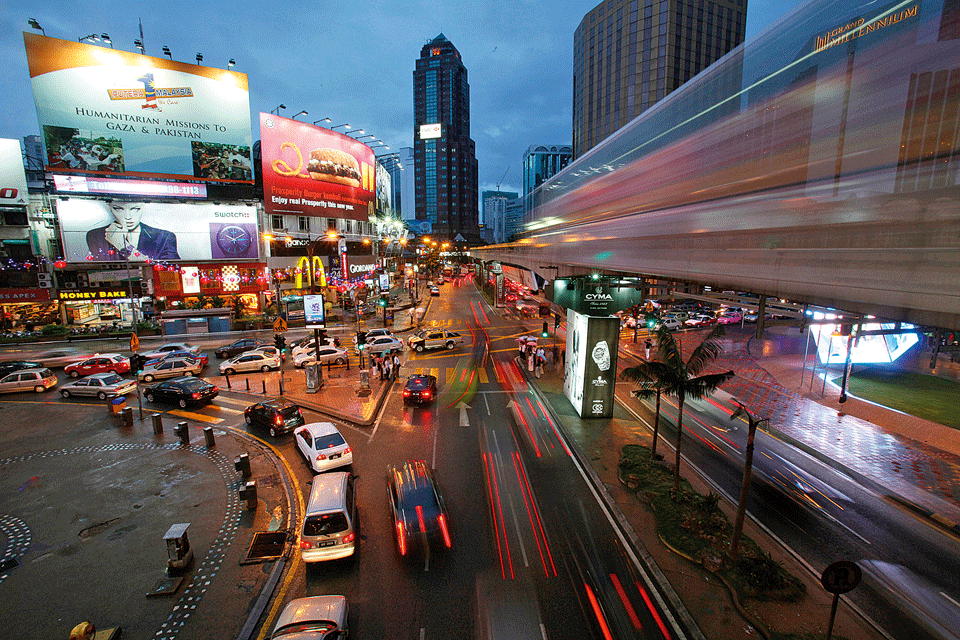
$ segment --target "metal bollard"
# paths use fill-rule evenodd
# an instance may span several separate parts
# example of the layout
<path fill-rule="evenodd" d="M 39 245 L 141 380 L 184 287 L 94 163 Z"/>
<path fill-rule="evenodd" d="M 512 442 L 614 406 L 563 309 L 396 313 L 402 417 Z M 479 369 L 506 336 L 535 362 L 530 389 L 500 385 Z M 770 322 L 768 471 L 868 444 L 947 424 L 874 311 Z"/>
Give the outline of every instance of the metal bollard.
<path fill-rule="evenodd" d="M 212 427 L 208 426 L 203 428 L 204 435 L 206 448 L 213 448 L 216 446 L 215 439 Z"/>
<path fill-rule="evenodd" d="M 249 391 L 250 391 L 250 385 L 249 378 L 247 378 L 245 379 L 246 383 L 246 390 Z"/>
<path fill-rule="evenodd" d="M 133 427 L 133 419 L 132 408 L 127 407 L 121 410 L 120 414 L 122 426 L 129 427 Z"/>
<path fill-rule="evenodd" d="M 225 378 L 228 390 L 232 389 L 230 381 L 230 376 L 227 374 L 225 374 Z"/>
<path fill-rule="evenodd" d="M 246 500 L 248 510 L 255 510 L 257 506 L 257 491 L 256 480 L 246 482 L 243 488 L 240 489 L 238 493 L 241 500 Z"/>
<path fill-rule="evenodd" d="M 152 417 L 153 431 L 156 434 L 161 434 L 163 431 L 162 418 L 162 414 L 158 413 L 154 413 L 151 417 Z"/>
<path fill-rule="evenodd" d="M 248 454 L 245 453 L 238 456 L 234 462 L 236 472 L 237 470 L 245 479 L 251 475 L 251 468 Z"/>
<path fill-rule="evenodd" d="M 265 379 L 263 380 L 262 381 L 262 389 L 263 395 L 266 395 L 267 391 L 266 390 L 266 383 Z"/>
<path fill-rule="evenodd" d="M 190 442 L 190 439 L 188 431 L 188 423 L 185 421 L 180 421 L 174 429 L 174 434 L 180 439 L 182 446 L 188 446 Z"/>

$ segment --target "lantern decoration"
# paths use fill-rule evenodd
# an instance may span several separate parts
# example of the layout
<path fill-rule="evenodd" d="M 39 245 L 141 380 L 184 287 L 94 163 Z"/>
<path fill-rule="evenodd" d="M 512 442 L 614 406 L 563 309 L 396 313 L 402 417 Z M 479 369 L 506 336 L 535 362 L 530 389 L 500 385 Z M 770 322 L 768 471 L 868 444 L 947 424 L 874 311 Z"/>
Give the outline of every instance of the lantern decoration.
<path fill-rule="evenodd" d="M 155 264 L 153 268 L 154 268 L 154 271 L 159 273 L 160 272 L 164 270 L 163 266 L 159 264 Z"/>
<path fill-rule="evenodd" d="M 58 260 L 54 262 L 54 266 L 59 269 L 64 269 L 67 265 L 66 261 L 62 260 L 63 259 L 58 259 Z"/>

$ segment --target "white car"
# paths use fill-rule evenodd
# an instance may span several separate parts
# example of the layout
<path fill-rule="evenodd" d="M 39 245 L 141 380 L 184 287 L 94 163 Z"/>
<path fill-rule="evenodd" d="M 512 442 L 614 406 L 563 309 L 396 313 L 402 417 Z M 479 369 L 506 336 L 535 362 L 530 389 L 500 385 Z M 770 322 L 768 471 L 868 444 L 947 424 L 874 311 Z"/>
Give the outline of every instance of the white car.
<path fill-rule="evenodd" d="M 119 374 L 106 372 L 94 374 L 65 384 L 60 387 L 60 393 L 62 397 L 67 398 L 74 396 L 95 396 L 102 400 L 112 395 L 117 396 L 125 395 L 134 391 L 137 385 L 135 380 L 123 378 Z"/>
<path fill-rule="evenodd" d="M 159 358 L 171 352 L 183 351 L 190 352 L 194 354 L 199 354 L 200 350 L 200 347 L 186 343 L 167 343 L 148 352 L 143 354 L 148 360 L 150 359 Z"/>
<path fill-rule="evenodd" d="M 61 367 L 89 358 L 94 354 L 88 351 L 81 351 L 77 349 L 69 348 L 61 348 L 43 352 L 35 356 L 33 359 L 41 363 L 45 367 Z"/>
<path fill-rule="evenodd" d="M 249 351 L 243 352 L 244 354 L 251 353 L 262 353 L 270 356 L 274 356 L 278 357 L 282 360 L 285 360 L 285 354 L 281 353 L 275 346 L 269 345 L 258 347 Z"/>
<path fill-rule="evenodd" d="M 172 357 L 145 366 L 143 370 L 138 374 L 138 378 L 146 382 L 151 382 L 154 380 L 183 376 L 198 375 L 201 371 L 203 367 L 202 361 L 198 358 L 186 357 Z"/>
<path fill-rule="evenodd" d="M 321 473 L 335 468 L 352 464 L 353 460 L 352 450 L 337 428 L 330 422 L 308 423 L 295 430 L 294 434 L 297 447 L 304 456 L 315 473 Z"/>
<path fill-rule="evenodd" d="M 293 348 L 291 353 L 294 358 L 304 353 L 314 351 L 316 346 L 316 342 L 312 337 L 309 340 Z M 321 348 L 325 346 L 334 347 L 336 346 L 333 338 L 328 337 L 324 340 L 321 340 Z"/>
<path fill-rule="evenodd" d="M 279 356 L 275 355 L 269 355 L 263 352 L 252 351 L 242 353 L 220 364 L 219 369 L 221 374 L 231 375 L 241 372 L 260 371 L 265 372 L 275 369 L 280 369 L 281 365 L 281 360 Z"/>
<path fill-rule="evenodd" d="M 343 595 L 326 595 L 300 598 L 290 601 L 280 614 L 271 637 L 277 640 L 288 637 L 304 640 L 345 640 L 349 635 L 348 618 L 348 603 Z"/>
<path fill-rule="evenodd" d="M 390 336 L 383 336 L 367 342 L 364 350 L 369 354 L 391 352 L 402 352 L 404 347 L 402 340 L 398 338 Z"/>
<path fill-rule="evenodd" d="M 296 368 L 303 368 L 308 364 L 313 364 L 319 362 L 320 365 L 331 363 L 339 365 L 344 363 L 348 360 L 348 355 L 346 351 L 332 346 L 322 346 L 319 351 L 319 360 L 317 359 L 315 351 L 304 352 L 295 357 L 293 361 Z"/>
<path fill-rule="evenodd" d="M 365 332 L 366 334 L 365 342 L 370 342 L 372 339 L 380 337 L 393 337 L 392 332 L 387 328 L 375 328 Z M 354 344 L 357 340 L 356 334 L 354 337 Z"/>
<path fill-rule="evenodd" d="M 668 317 L 663 319 L 660 323 L 668 329 L 673 330 L 677 330 L 684 327 L 684 322 L 676 317 Z"/>

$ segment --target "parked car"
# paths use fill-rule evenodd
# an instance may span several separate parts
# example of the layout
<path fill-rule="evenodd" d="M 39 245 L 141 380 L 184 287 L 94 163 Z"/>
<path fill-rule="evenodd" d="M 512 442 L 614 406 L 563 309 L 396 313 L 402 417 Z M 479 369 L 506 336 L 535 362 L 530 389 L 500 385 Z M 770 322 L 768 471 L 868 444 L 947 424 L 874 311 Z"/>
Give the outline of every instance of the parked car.
<path fill-rule="evenodd" d="M 199 374 L 203 367 L 199 358 L 187 357 L 169 357 L 144 366 L 143 370 L 138 375 L 139 379 L 149 383 L 157 379 L 161 379 L 179 377 Z"/>
<path fill-rule="evenodd" d="M 202 379 L 187 376 L 164 381 L 143 389 L 143 397 L 149 402 L 172 402 L 184 409 L 191 404 L 207 403 L 217 397 L 219 390 L 217 386 Z"/>
<path fill-rule="evenodd" d="M 403 348 L 403 343 L 401 339 L 390 336 L 383 336 L 367 342 L 365 349 L 368 355 L 375 353 L 383 353 L 402 352 Z"/>
<path fill-rule="evenodd" d="M 684 326 L 688 327 L 699 328 L 711 326 L 717 322 L 717 320 L 714 316 L 705 314 L 695 314 L 689 318 L 684 322 Z"/>
<path fill-rule="evenodd" d="M 48 368 L 37 368 L 17 371 L 9 374 L 0 379 L 0 393 L 26 391 L 33 390 L 40 393 L 54 387 L 57 383 L 57 376 Z"/>
<path fill-rule="evenodd" d="M 300 344 L 293 348 L 291 353 L 294 358 L 304 353 L 314 351 L 316 347 L 316 342 L 312 336 L 307 341 Z M 328 337 L 325 339 L 321 339 L 320 344 L 321 348 L 325 346 L 333 347 L 337 346 L 334 338 Z"/>
<path fill-rule="evenodd" d="M 219 365 L 219 370 L 221 374 L 232 375 L 236 373 L 255 371 L 267 372 L 281 367 L 281 358 L 277 355 L 269 355 L 265 353 L 256 351 L 242 353 L 224 362 Z"/>
<path fill-rule="evenodd" d="M 300 598 L 290 601 L 281 612 L 271 636 L 271 640 L 278 640 L 289 637 L 298 640 L 344 640 L 349 636 L 348 615 L 348 605 L 345 597 L 341 595 L 326 595 Z"/>
<path fill-rule="evenodd" d="M 369 330 L 364 333 L 366 333 L 365 342 L 369 342 L 373 339 L 379 337 L 385 337 L 383 336 L 393 337 L 393 334 L 391 330 L 387 328 L 375 328 Z M 355 344 L 357 343 L 357 339 L 356 334 L 353 339 Z"/>
<path fill-rule="evenodd" d="M 74 378 L 91 375 L 97 373 L 113 373 L 115 374 L 126 373 L 130 371 L 130 362 L 126 357 L 120 354 L 112 353 L 100 354 L 84 360 L 70 364 L 64 367 L 64 372 Z"/>
<path fill-rule="evenodd" d="M 25 369 L 45 368 L 43 364 L 37 361 L 23 360 L 14 360 L 12 361 L 0 362 L 0 377 L 3 377 L 10 373 Z"/>
<path fill-rule="evenodd" d="M 464 344 L 464 339 L 459 333 L 443 330 L 429 330 L 421 330 L 408 339 L 408 346 L 420 353 L 426 349 L 445 348 L 449 350 L 453 349 L 458 345 Z"/>
<path fill-rule="evenodd" d="M 194 355 L 198 355 L 200 351 L 200 347 L 184 342 L 177 342 L 175 343 L 167 343 L 149 351 L 143 354 L 148 360 L 163 357 L 175 352 L 185 352 Z"/>
<path fill-rule="evenodd" d="M 418 374 L 409 377 L 403 391 L 403 400 L 404 404 L 415 403 L 420 404 L 433 401 L 437 396 L 437 380 L 435 376 Z"/>
<path fill-rule="evenodd" d="M 387 472 L 388 494 L 393 517 L 398 551 L 402 557 L 412 552 L 417 545 L 422 543 L 451 548 L 452 542 L 448 518 L 443 501 L 434 478 L 423 460 L 405 462 L 401 467 L 389 466 Z"/>
<path fill-rule="evenodd" d="M 743 320 L 742 314 L 738 311 L 727 311 L 717 317 L 717 323 L 722 325 L 737 324 Z"/>
<path fill-rule="evenodd" d="M 340 467 L 352 464 L 353 460 L 352 450 L 335 425 L 329 422 L 321 422 L 307 424 L 295 430 L 295 441 L 298 448 L 314 472 L 319 473 Z"/>
<path fill-rule="evenodd" d="M 319 360 L 317 357 L 316 351 L 312 350 L 301 353 L 294 358 L 294 365 L 298 368 L 303 368 L 308 364 L 313 364 L 319 362 L 319 364 L 343 364 L 348 360 L 348 355 L 346 351 L 332 346 L 322 346 L 319 351 Z"/>
<path fill-rule="evenodd" d="M 65 383 L 60 388 L 61 397 L 67 398 L 74 396 L 95 396 L 103 401 L 110 396 L 116 396 L 125 395 L 135 390 L 137 385 L 136 380 L 124 378 L 116 373 L 107 372 L 93 374 L 83 378 Z"/>
<path fill-rule="evenodd" d="M 267 355 L 279 357 L 281 361 L 285 360 L 286 354 L 280 350 L 276 346 L 270 345 L 262 346 L 243 353 L 263 353 Z"/>
<path fill-rule="evenodd" d="M 201 365 L 205 367 L 209 361 L 208 355 L 206 353 L 183 350 L 177 350 L 175 351 L 168 351 L 161 354 L 157 354 L 153 357 L 149 357 L 147 361 L 143 364 L 154 364 L 164 359 L 180 357 L 199 358 L 201 362 Z"/>
<path fill-rule="evenodd" d="M 216 356 L 225 359 L 262 346 L 267 346 L 267 343 L 257 339 L 251 338 L 241 338 L 229 344 L 218 347 L 214 350 Z"/>
<path fill-rule="evenodd" d="M 430 288 L 430 295 L 433 296 L 438 296 L 440 295 L 440 291 L 438 287 L 434 286 Z"/>
<path fill-rule="evenodd" d="M 672 309 L 664 315 L 664 320 L 669 318 L 673 318 L 683 322 L 690 318 L 691 312 L 684 310 L 680 310 Z"/>
<path fill-rule="evenodd" d="M 758 320 L 758 311 L 745 311 L 743 315 L 743 321 L 746 323 L 756 323 Z"/>
<path fill-rule="evenodd" d="M 91 357 L 93 354 L 88 351 L 81 351 L 77 349 L 66 348 L 56 349 L 46 351 L 36 356 L 35 360 L 42 363 L 43 367 L 62 367 L 75 362 Z"/>
<path fill-rule="evenodd" d="M 666 317 L 659 322 L 668 329 L 673 330 L 677 330 L 684 327 L 683 321 L 678 318 L 674 317 Z"/>
<path fill-rule="evenodd" d="M 244 410 L 244 419 L 247 425 L 261 427 L 267 429 L 271 437 L 275 437 L 281 434 L 289 432 L 300 426 L 304 425 L 305 421 L 299 406 L 283 399 L 275 399 L 251 405 Z"/>

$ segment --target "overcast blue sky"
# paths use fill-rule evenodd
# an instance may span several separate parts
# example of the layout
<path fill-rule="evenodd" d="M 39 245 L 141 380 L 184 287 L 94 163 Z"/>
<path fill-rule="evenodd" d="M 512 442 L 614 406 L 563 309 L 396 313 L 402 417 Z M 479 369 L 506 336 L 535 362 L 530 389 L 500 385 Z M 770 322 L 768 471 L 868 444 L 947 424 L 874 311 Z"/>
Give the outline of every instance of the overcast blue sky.
<path fill-rule="evenodd" d="M 18 138 L 39 132 L 21 33 L 30 30 L 27 19 L 36 18 L 48 36 L 71 41 L 92 33 L 108 33 L 117 49 L 136 51 L 132 41 L 139 37 L 138 19 L 142 20 L 146 54 L 162 58 L 161 46 L 169 46 L 174 60 L 194 63 L 197 52 L 203 53 L 203 65 L 225 67 L 230 57 L 238 61 L 235 70 L 248 74 L 253 140 L 259 139 L 258 112 L 286 105 L 281 115 L 291 117 L 303 108 L 310 114 L 299 119 L 312 122 L 329 116 L 335 124 L 348 123 L 378 137 L 395 150 L 413 143 L 413 71 L 421 46 L 441 32 L 458 48 L 470 76 L 472 136 L 476 143 L 481 191 L 491 189 L 502 180 L 501 190 L 520 191 L 522 155 L 530 144 L 570 144 L 571 122 L 573 33 L 583 16 L 598 3 L 593 0 L 515 0 L 510 2 L 447 0 L 404 2 L 378 0 L 294 2 L 238 0 L 194 3 L 101 0 L 97 2 L 8 0 L 0 18 L 0 88 L 0 138 Z M 799 5 L 798 0 L 749 0 L 747 31 L 748 39 Z"/>

